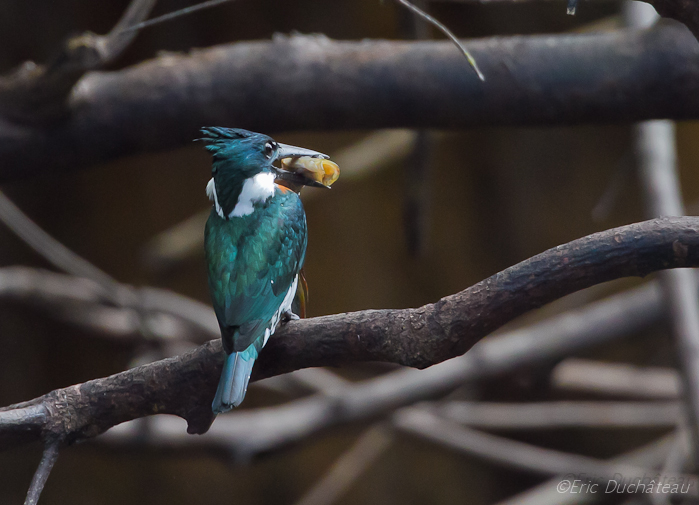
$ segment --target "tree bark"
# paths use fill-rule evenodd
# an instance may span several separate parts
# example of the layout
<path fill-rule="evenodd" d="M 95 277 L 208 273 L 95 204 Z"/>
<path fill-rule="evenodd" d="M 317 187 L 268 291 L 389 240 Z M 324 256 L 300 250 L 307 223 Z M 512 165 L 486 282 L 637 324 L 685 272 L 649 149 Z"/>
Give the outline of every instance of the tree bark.
<path fill-rule="evenodd" d="M 0 182 L 40 173 L 83 167 L 122 156 L 183 146 L 199 135 L 198 128 L 208 125 L 235 126 L 265 132 L 311 129 L 436 128 L 464 128 L 488 125 L 540 125 L 623 122 L 653 118 L 699 119 L 699 43 L 684 26 L 672 25 L 646 31 L 492 38 L 467 43 L 487 78 L 480 82 L 451 43 L 378 41 L 338 42 L 319 36 L 278 36 L 271 42 L 248 42 L 219 46 L 185 55 L 166 55 L 121 71 L 87 73 L 73 89 L 67 119 L 45 127 L 14 123 L 0 117 Z"/>
<path fill-rule="evenodd" d="M 335 365 L 357 361 L 384 361 L 422 368 L 462 354 L 483 337 L 521 314 L 578 290 L 603 282 L 626 276 L 643 276 L 658 270 L 699 266 L 699 217 L 657 219 L 597 233 L 549 250 L 505 270 L 461 292 L 416 309 L 362 311 L 291 322 L 282 327 L 268 343 L 255 367 L 253 381 L 307 367 Z M 213 420 L 211 405 L 223 358 L 220 342 L 216 339 L 185 355 L 142 366 L 108 377 L 54 391 L 31 401 L 0 409 L 0 449 L 38 438 L 69 443 L 95 436 L 124 421 L 158 413 L 174 414 L 188 420 L 190 433 L 205 433 Z"/>

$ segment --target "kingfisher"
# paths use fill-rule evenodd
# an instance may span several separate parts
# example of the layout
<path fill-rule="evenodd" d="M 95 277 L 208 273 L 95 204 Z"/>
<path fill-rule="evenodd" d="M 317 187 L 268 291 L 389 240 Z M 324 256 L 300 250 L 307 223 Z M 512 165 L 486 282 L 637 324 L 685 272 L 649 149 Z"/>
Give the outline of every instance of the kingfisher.
<path fill-rule="evenodd" d="M 220 328 L 226 358 L 212 408 L 215 415 L 240 405 L 244 398 L 254 362 L 281 320 L 298 319 L 292 308 L 306 254 L 307 240 L 306 216 L 298 193 L 303 186 L 328 187 L 337 177 L 327 155 L 311 150 L 279 143 L 266 135 L 235 128 L 209 127 L 201 129 L 206 148 L 212 155 L 212 178 L 205 189 L 213 205 L 205 230 L 205 247 L 210 293 Z M 320 160 L 328 160 L 324 174 L 312 167 Z M 273 166 L 277 160 L 282 167 Z"/>

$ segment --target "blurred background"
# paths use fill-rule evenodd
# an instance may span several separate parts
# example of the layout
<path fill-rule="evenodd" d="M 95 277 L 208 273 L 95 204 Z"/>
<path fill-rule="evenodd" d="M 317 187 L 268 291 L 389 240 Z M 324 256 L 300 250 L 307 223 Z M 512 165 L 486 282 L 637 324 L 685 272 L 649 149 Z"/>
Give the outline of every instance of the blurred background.
<path fill-rule="evenodd" d="M 308 217 L 309 237 L 306 272 L 310 290 L 309 316 L 376 308 L 417 307 L 454 293 L 541 251 L 594 232 L 648 218 L 636 172 L 631 124 L 557 128 L 488 128 L 464 131 L 408 131 L 270 132 L 278 141 L 330 153 L 344 172 L 331 191 L 307 189 L 303 196 Z M 210 176 L 210 158 L 198 144 L 191 144 L 169 152 L 131 156 L 91 168 L 2 184 L 1 188 L 32 220 L 68 247 L 124 284 L 165 288 L 209 304 L 202 245 L 203 214 L 210 206 L 203 190 Z M 44 504 L 292 504 L 308 495 L 329 470 L 371 428 L 373 421 L 332 428 L 249 461 L 238 461 L 223 447 L 205 442 L 179 447 L 164 442 L 142 443 L 127 434 L 94 440 L 63 450 L 41 498 Z M 27 400 L 57 388 L 105 376 L 194 346 L 180 335 L 164 344 L 139 327 L 113 330 L 46 306 L 39 298 L 5 296 L 0 299 L 0 406 Z M 169 51 L 182 51 L 234 41 L 268 39 L 278 32 L 322 33 L 335 39 L 443 37 L 421 27 L 395 3 L 372 0 L 308 1 L 240 0 L 145 29 L 109 69 L 122 68 Z M 373 439 L 380 447 L 338 496 L 314 502 L 348 504 L 491 504 L 510 497 L 546 480 L 538 473 L 519 470 L 400 432 Z M 0 7 L 0 72 L 6 73 L 27 60 L 47 62 L 66 37 L 86 31 L 108 33 L 129 3 L 125 0 L 107 2 L 3 0 Z M 429 11 L 461 37 L 610 30 L 621 26 L 619 1 L 582 2 L 576 16 L 566 16 L 564 2 L 541 1 L 512 3 L 429 2 Z M 557 427 L 552 429 L 489 430 L 537 446 L 606 459 L 643 445 L 673 430 L 670 422 L 640 426 Z M 447 400 L 517 403 L 562 400 L 623 400 L 623 395 L 562 388 L 551 376 L 560 359 L 524 368 L 454 390 Z M 611 343 L 576 354 L 588 360 L 633 364 L 672 376 L 675 356 L 667 324 L 658 324 Z M 42 451 L 38 444 L 0 453 L 0 504 L 21 504 Z M 683 122 L 676 127 L 679 171 L 686 204 L 698 202 L 699 125 Z M 640 283 L 624 279 L 577 293 L 516 321 L 501 332 L 570 310 Z M 53 267 L 5 227 L 0 227 L 0 266 Z M 290 401 L 311 391 L 272 380 L 252 385 L 242 410 Z M 360 364 L 331 372 L 353 382 L 391 372 L 387 365 Z M 162 0 L 150 17 L 188 6 L 186 0 Z"/>

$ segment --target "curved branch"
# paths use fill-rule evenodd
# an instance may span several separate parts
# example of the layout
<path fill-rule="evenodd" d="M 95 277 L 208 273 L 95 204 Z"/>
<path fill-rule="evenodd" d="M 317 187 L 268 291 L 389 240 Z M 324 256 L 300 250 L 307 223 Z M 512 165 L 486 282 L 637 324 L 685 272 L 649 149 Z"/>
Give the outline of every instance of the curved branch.
<path fill-rule="evenodd" d="M 361 129 L 396 127 L 425 128 L 460 128 L 484 125 L 521 125 L 617 122 L 661 117 L 677 119 L 699 118 L 699 44 L 683 26 L 661 26 L 645 32 L 625 31 L 604 34 L 506 37 L 467 42 L 488 81 L 484 84 L 464 68 L 462 57 L 449 42 L 415 42 L 381 41 L 339 42 L 316 36 L 277 37 L 271 42 L 250 42 L 219 46 L 185 55 L 167 55 L 122 71 L 89 73 L 73 88 L 68 119 L 50 129 L 16 125 L 0 119 L 0 182 L 36 174 L 41 171 L 66 170 L 137 153 L 189 145 L 202 125 L 236 125 L 257 131 Z"/>
<path fill-rule="evenodd" d="M 279 330 L 269 342 L 256 367 L 254 380 L 308 367 L 341 364 L 356 361 L 385 361 L 422 368 L 462 354 L 487 334 L 525 312 L 573 292 L 599 283 L 626 276 L 642 276 L 658 270 L 699 266 L 699 217 L 657 219 L 597 233 L 549 250 L 505 270 L 461 292 L 416 309 L 363 311 L 291 322 Z M 221 367 L 222 353 L 219 341 L 212 341 L 185 355 L 142 366 L 112 376 L 57 390 L 37 399 L 0 410 L 0 448 L 10 446 L 14 439 L 5 436 L 9 420 L 17 409 L 42 405 L 49 413 L 40 433 L 31 431 L 34 436 L 71 442 L 97 435 L 120 422 L 158 413 L 174 414 L 188 420 L 190 433 L 204 433 L 213 419 L 210 407 Z M 339 407 L 331 401 L 319 402 L 309 398 L 307 413 L 315 413 L 320 424 Z M 371 406 L 367 409 L 354 410 L 353 416 L 370 415 L 378 410 Z M 387 389 L 375 381 L 375 395 L 386 395 Z M 391 400 L 396 407 L 405 400 L 400 394 Z M 428 379 L 429 373 L 416 379 L 419 383 Z M 346 398 L 345 407 L 350 408 L 353 398 Z M 356 387 L 355 396 L 361 397 L 361 387 Z M 240 417 L 251 416 L 241 411 Z"/>
<path fill-rule="evenodd" d="M 699 39 L 699 5 L 694 0 L 641 0 L 652 5 L 661 16 L 674 19 L 683 23 L 690 29 L 695 36 Z"/>
<path fill-rule="evenodd" d="M 39 128 L 59 122 L 71 112 L 68 99 L 77 82 L 86 72 L 103 66 L 117 58 L 136 36 L 137 31 L 125 33 L 121 30 L 146 18 L 157 0 L 132 0 L 128 8 L 114 28 L 106 35 L 101 36 L 88 32 L 66 40 L 51 63 L 46 65 L 38 65 L 30 61 L 26 62 L 8 76 L 0 76 L 0 113 L 7 119 L 26 126 Z"/>

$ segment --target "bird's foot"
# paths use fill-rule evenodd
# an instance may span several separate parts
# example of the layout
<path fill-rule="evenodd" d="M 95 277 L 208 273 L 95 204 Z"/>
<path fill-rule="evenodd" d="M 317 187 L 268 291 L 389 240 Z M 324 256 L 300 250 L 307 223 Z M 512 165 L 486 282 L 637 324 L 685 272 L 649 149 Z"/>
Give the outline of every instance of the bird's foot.
<path fill-rule="evenodd" d="M 282 315 L 282 321 L 286 323 L 287 322 L 294 320 L 298 320 L 301 318 L 296 314 L 291 311 L 292 310 L 286 310 Z"/>

